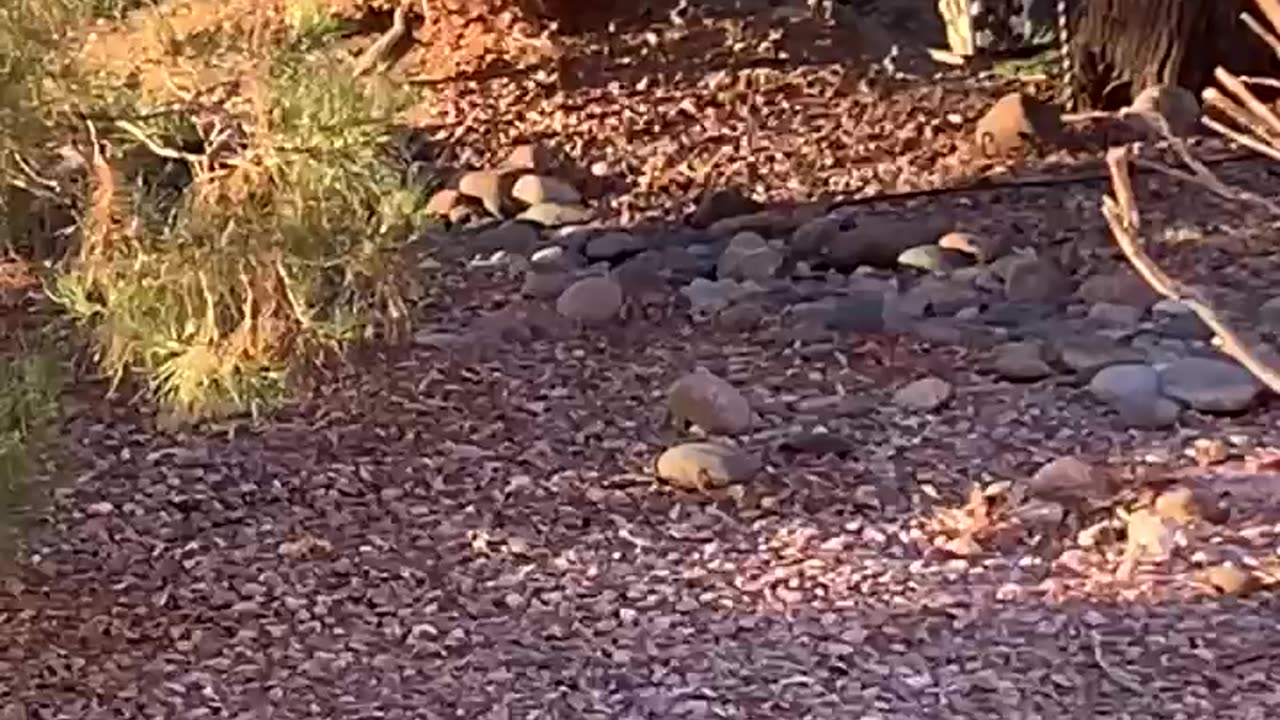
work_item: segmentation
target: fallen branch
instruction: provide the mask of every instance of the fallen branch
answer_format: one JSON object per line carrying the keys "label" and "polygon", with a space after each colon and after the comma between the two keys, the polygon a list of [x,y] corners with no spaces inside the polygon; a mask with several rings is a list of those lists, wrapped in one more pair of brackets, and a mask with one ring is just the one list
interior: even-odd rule
{"label": "fallen branch", "polygon": [[1215,334],[1215,345],[1226,355],[1237,361],[1273,392],[1280,393],[1280,374],[1254,352],[1220,317],[1201,292],[1168,276],[1147,254],[1140,244],[1140,218],[1130,177],[1133,146],[1120,146],[1107,151],[1107,162],[1110,172],[1114,196],[1103,196],[1103,212],[1115,241],[1131,264],[1150,286],[1160,295],[1187,305]]}
{"label": "fallen branch", "polygon": [[1235,75],[1220,66],[1214,70],[1214,76],[1218,83],[1269,130],[1267,140],[1273,140],[1280,135],[1280,118],[1265,104]]}
{"label": "fallen branch", "polygon": [[1202,121],[1206,127],[1235,142],[1280,163],[1280,152],[1268,145],[1223,124],[1212,118],[1204,118]]}
{"label": "fallen branch", "polygon": [[402,1],[396,8],[393,15],[393,25],[385,32],[357,59],[353,73],[356,76],[362,76],[389,63],[394,49],[403,42],[408,33],[408,15],[409,3]]}
{"label": "fallen branch", "polygon": [[1157,161],[1139,157],[1134,157],[1133,162],[1137,167],[1154,171],[1187,183],[1196,184],[1225,199],[1252,203],[1265,208],[1280,217],[1280,204],[1268,198],[1243,190],[1237,189],[1223,183],[1214,176],[1210,175],[1206,176],[1182,171]]}
{"label": "fallen branch", "polygon": [[1240,18],[1252,32],[1267,44],[1278,57],[1280,57],[1280,40],[1272,32],[1267,29],[1255,18],[1247,12],[1241,12]]}
{"label": "fallen branch", "polygon": [[205,155],[187,152],[168,147],[155,140],[140,127],[133,123],[126,120],[116,120],[116,126],[128,133],[148,148],[153,154],[170,159],[192,163],[200,163],[206,159]]}
{"label": "fallen branch", "polygon": [[1254,3],[1273,28],[1280,29],[1280,3],[1275,0],[1254,0]]}
{"label": "fallen branch", "polygon": [[1220,129],[1224,126],[1214,118],[1206,116],[1202,118],[1202,123],[1227,137],[1270,157],[1275,157],[1275,152],[1271,145],[1257,138],[1265,139],[1268,135],[1267,130],[1259,119],[1250,113],[1243,107],[1226,96],[1216,88],[1209,87],[1202,92],[1202,98],[1206,106],[1214,108],[1245,130],[1252,132],[1255,137],[1249,137],[1241,131],[1232,131],[1225,133]]}
{"label": "fallen branch", "polygon": [[1267,77],[1247,76],[1240,76],[1239,80],[1247,85],[1253,85],[1274,88],[1280,88],[1280,79]]}
{"label": "fallen branch", "polygon": [[[1131,110],[1125,112],[1122,116],[1140,116],[1150,125],[1156,128],[1183,162],[1194,171],[1194,177],[1187,176],[1189,180],[1198,184],[1226,199],[1242,200],[1261,205],[1280,216],[1280,206],[1273,201],[1253,193],[1226,185],[1210,170],[1207,164],[1194,155],[1183,140],[1175,135],[1166,118],[1156,112]],[[1138,164],[1168,174],[1175,172],[1172,168],[1150,161],[1138,159]]]}

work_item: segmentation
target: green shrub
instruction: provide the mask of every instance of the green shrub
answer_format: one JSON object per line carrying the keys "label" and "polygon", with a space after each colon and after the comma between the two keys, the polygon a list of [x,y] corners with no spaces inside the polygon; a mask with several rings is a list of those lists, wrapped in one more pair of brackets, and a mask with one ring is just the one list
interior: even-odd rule
{"label": "green shrub", "polygon": [[[10,201],[25,195],[12,192],[16,187],[26,195],[66,204],[74,199],[57,196],[59,189],[46,187],[32,171],[47,163],[53,145],[68,138],[68,128],[80,124],[79,116],[90,112],[119,110],[132,104],[115,82],[100,82],[80,71],[74,53],[66,51],[70,32],[97,18],[119,18],[150,0],[8,0],[0,3],[0,251],[13,251],[14,242]],[[25,212],[28,208],[20,207],[13,212]]]}
{"label": "green shrub", "polygon": [[116,169],[103,159],[95,159],[94,181],[80,252],[55,281],[52,296],[94,331],[102,367],[116,381],[132,370],[141,372],[166,408],[185,418],[264,408],[283,395],[290,377],[306,370],[312,361],[382,329],[399,330],[407,318],[406,299],[416,290],[399,251],[408,234],[417,196],[402,188],[401,174],[389,154],[391,118],[399,106],[397,96],[352,78],[347,67],[292,50],[279,52],[256,79],[256,87],[236,113],[222,113],[222,129],[238,139],[224,148],[205,148],[222,156],[190,158],[194,178],[169,211],[145,217],[141,210],[160,206],[148,188],[126,188]]}
{"label": "green shrub", "polygon": [[[405,190],[390,145],[391,122],[405,99],[377,81],[353,79],[348,64],[323,57],[317,49],[338,27],[317,2],[291,0],[285,26],[246,36],[215,25],[177,38],[157,5],[140,27],[172,39],[150,50],[146,62],[188,67],[192,42],[215,43],[225,54],[213,59],[241,91],[230,96],[193,98],[94,72],[58,47],[62,38],[94,16],[122,15],[143,3],[136,0],[18,0],[0,9],[0,181],[34,189],[30,158],[70,140],[91,153],[87,179],[62,197],[79,215],[78,248],[49,275],[48,294],[91,334],[101,368],[116,383],[131,373],[143,379],[164,408],[184,418],[263,409],[277,400],[320,359],[342,350],[352,340],[403,329],[415,284],[399,253],[418,203],[416,193]],[[181,169],[179,181],[156,179],[165,165]],[[0,249],[9,233],[0,225]],[[0,206],[0,223],[10,214]]]}
{"label": "green shrub", "polygon": [[[36,354],[14,359],[0,357],[0,518],[12,518],[28,501],[30,496],[29,477],[33,455],[38,444],[58,414],[58,397],[61,386],[61,378],[56,365],[48,356]],[[9,524],[0,522],[0,528],[6,528]]]}

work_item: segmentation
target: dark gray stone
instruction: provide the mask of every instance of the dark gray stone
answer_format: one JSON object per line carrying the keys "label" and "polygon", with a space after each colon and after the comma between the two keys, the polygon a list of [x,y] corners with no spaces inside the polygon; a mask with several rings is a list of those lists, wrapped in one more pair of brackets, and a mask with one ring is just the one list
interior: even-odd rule
{"label": "dark gray stone", "polygon": [[885,297],[882,293],[867,290],[853,292],[848,296],[836,299],[830,315],[825,322],[827,328],[834,331],[868,333],[881,332],[885,327]]}
{"label": "dark gray stone", "polygon": [[1253,403],[1261,389],[1259,382],[1244,368],[1233,362],[1211,358],[1187,357],[1176,361],[1163,368],[1160,373],[1164,394],[1201,411],[1230,413],[1245,410]]}

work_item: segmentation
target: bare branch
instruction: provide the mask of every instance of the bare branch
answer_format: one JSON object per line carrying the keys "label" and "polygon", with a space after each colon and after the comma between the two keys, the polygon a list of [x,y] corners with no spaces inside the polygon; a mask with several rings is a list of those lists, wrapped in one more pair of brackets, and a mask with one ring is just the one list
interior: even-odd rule
{"label": "bare branch", "polygon": [[1266,18],[1273,28],[1280,30],[1280,3],[1275,0],[1254,0],[1254,3]]}
{"label": "bare branch", "polygon": [[[1263,206],[1275,214],[1280,216],[1280,205],[1269,199],[1247,191],[1226,185],[1210,170],[1208,166],[1191,152],[1185,141],[1174,134],[1166,118],[1158,113],[1149,111],[1127,110],[1120,117],[1141,117],[1149,124],[1157,129],[1174,150],[1183,162],[1194,171],[1194,178],[1186,176],[1191,181],[1201,185],[1224,198],[1235,200],[1242,200]],[[1166,166],[1148,161],[1139,161],[1146,167],[1170,174],[1176,171]]]}
{"label": "bare branch", "polygon": [[1157,161],[1134,156],[1133,161],[1135,165],[1142,168],[1155,171],[1170,177],[1186,182],[1199,185],[1225,199],[1232,200],[1245,201],[1262,206],[1280,217],[1280,204],[1268,198],[1227,185],[1213,176],[1207,178],[1179,170]]}
{"label": "bare branch", "polygon": [[1276,88],[1280,88],[1280,79],[1267,77],[1251,76],[1239,76],[1240,81],[1248,85],[1255,85]]}
{"label": "bare branch", "polygon": [[1223,87],[1240,101],[1242,105],[1268,126],[1275,134],[1280,135],[1280,118],[1266,105],[1257,98],[1239,78],[1219,65],[1214,72],[1214,76]]}
{"label": "bare branch", "polygon": [[1238,143],[1272,159],[1280,163],[1280,152],[1274,147],[1229,127],[1211,118],[1205,118],[1201,121],[1209,128],[1233,141]]}
{"label": "bare branch", "polygon": [[1215,343],[1223,353],[1240,363],[1273,392],[1280,393],[1280,374],[1250,349],[1233,330],[1224,323],[1202,293],[1171,278],[1150,258],[1140,244],[1139,235],[1140,219],[1130,177],[1130,163],[1134,148],[1125,146],[1109,149],[1107,156],[1114,196],[1104,197],[1103,211],[1114,238],[1128,260],[1149,285],[1161,295],[1186,305],[1216,334]]}
{"label": "bare branch", "polygon": [[1241,12],[1240,17],[1249,28],[1253,32],[1261,39],[1280,57],[1280,40],[1272,32],[1267,29],[1251,15],[1247,12]]}
{"label": "bare branch", "polygon": [[205,155],[178,150],[162,145],[147,134],[142,128],[127,120],[118,120],[115,124],[142,143],[152,152],[159,156],[191,163],[200,163],[205,159]]}
{"label": "bare branch", "polygon": [[1090,630],[1090,635],[1093,657],[1098,666],[1116,683],[1129,691],[1138,695],[1144,696],[1149,694],[1150,689],[1145,687],[1126,672],[1119,670],[1111,665],[1106,659],[1102,651],[1101,636],[1096,630]]}
{"label": "bare branch", "polygon": [[[1205,104],[1221,112],[1243,128],[1250,131],[1259,138],[1265,141],[1269,141],[1269,130],[1261,120],[1232,99],[1227,97],[1216,88],[1208,87],[1202,93],[1202,99]],[[1202,122],[1208,119],[1202,117]]]}
{"label": "bare branch", "polygon": [[27,177],[31,181],[49,190],[56,192],[60,191],[61,187],[57,181],[45,177],[39,174],[21,154],[16,151],[12,151],[11,155],[15,163]]}
{"label": "bare branch", "polygon": [[385,65],[390,61],[393,49],[403,41],[408,32],[408,16],[409,2],[401,2],[394,12],[392,26],[361,54],[356,62],[353,74],[357,76],[362,76],[377,68]]}

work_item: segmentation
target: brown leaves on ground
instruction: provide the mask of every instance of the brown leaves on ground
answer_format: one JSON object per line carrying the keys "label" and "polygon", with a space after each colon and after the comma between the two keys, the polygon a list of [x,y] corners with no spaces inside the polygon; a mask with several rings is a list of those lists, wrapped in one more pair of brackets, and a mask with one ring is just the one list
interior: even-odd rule
{"label": "brown leaves on ground", "polygon": [[16,260],[0,260],[0,298],[13,297],[18,293],[22,293],[39,287],[39,279],[28,261]]}

